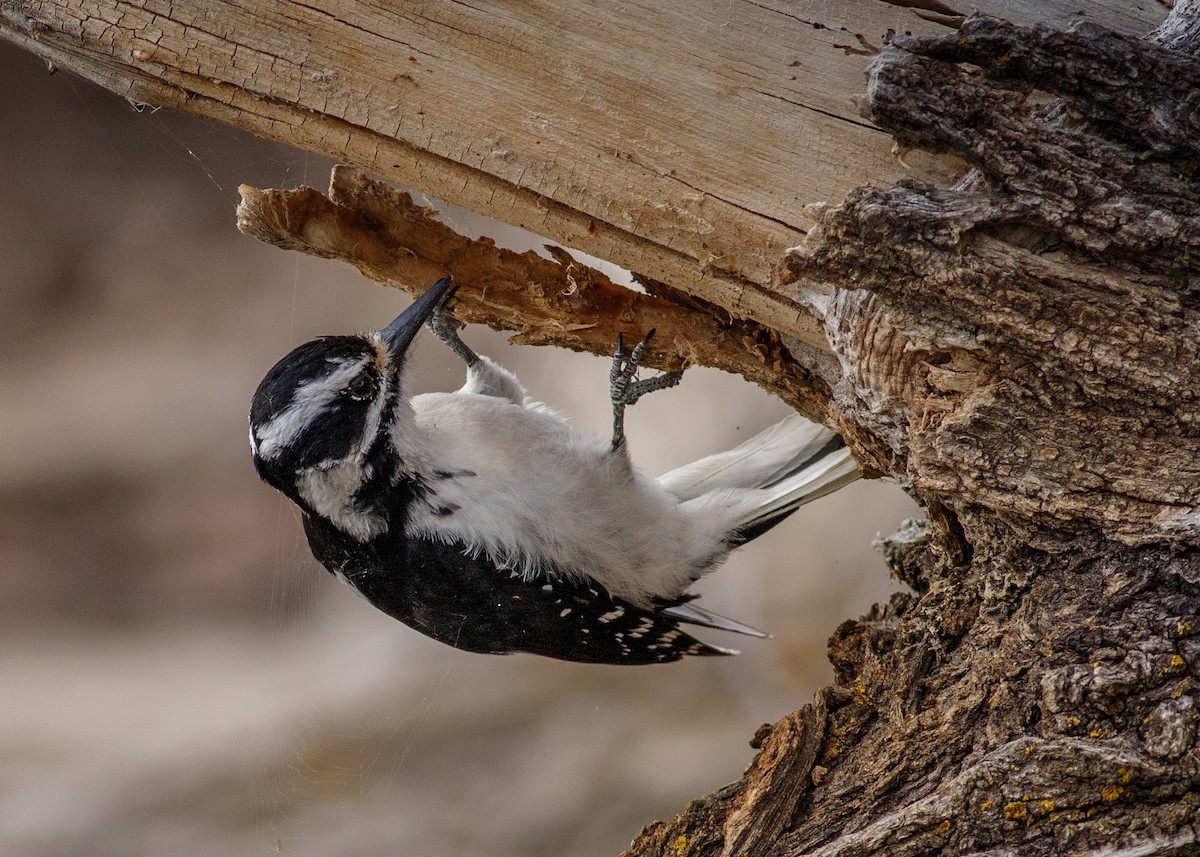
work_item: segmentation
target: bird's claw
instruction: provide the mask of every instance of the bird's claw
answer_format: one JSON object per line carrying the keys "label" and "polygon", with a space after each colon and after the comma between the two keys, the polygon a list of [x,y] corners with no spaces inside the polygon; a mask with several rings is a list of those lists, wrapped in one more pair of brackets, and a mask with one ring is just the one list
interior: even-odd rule
{"label": "bird's claw", "polygon": [[620,448],[624,443],[623,417],[625,408],[634,404],[643,396],[651,392],[672,387],[678,384],[683,375],[683,371],[669,371],[648,379],[638,380],[636,375],[647,346],[656,331],[652,329],[626,354],[624,348],[623,337],[620,333],[610,372],[610,395],[614,410],[614,426],[612,444],[614,450]]}
{"label": "bird's claw", "polygon": [[647,346],[655,332],[652,328],[635,347],[626,356],[623,345],[623,338],[619,333],[617,348],[613,355],[613,363],[610,373],[610,394],[614,406],[629,406],[634,404],[643,396],[651,392],[672,387],[679,383],[683,371],[668,371],[649,379],[637,380],[636,374]]}
{"label": "bird's claw", "polygon": [[444,301],[432,312],[426,324],[429,330],[443,342],[470,367],[479,362],[479,356],[464,343],[460,336],[459,332],[464,325],[450,313]]}

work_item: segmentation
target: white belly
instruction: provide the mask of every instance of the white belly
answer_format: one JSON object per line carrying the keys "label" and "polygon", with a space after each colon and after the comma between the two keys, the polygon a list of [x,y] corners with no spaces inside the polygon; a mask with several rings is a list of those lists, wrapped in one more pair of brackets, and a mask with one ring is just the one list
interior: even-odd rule
{"label": "white belly", "polygon": [[437,504],[454,512],[438,514],[433,506],[417,505],[407,527],[410,533],[459,540],[502,567],[529,577],[557,573],[588,576],[615,594],[645,605],[650,596],[675,597],[711,563],[714,553],[720,553],[720,533],[696,533],[677,499],[632,468],[624,452],[613,454],[609,442],[575,431],[556,415],[487,396],[455,393],[419,395],[412,400],[423,449],[430,451],[426,467],[456,475],[430,480]]}

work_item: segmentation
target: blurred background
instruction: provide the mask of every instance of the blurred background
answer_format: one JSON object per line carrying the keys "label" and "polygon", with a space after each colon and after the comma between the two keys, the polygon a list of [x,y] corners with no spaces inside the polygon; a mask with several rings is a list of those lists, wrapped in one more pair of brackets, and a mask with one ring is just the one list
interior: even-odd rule
{"label": "blurred background", "polygon": [[[701,633],[742,655],[642,668],[581,666],[524,656],[490,657],[458,652],[426,639],[367,606],[310,559],[295,509],[257,480],[249,460],[245,416],[256,382],[288,349],[315,335],[379,328],[409,302],[345,266],[269,247],[235,231],[237,185],[327,187],[329,162],[212,123],[131,105],[0,41],[0,659],[0,855],[191,855],[607,855],[622,852],[642,826],[737,778],[754,755],[747,743],[757,728],[804,704],[831,676],[824,643],[837,626],[897,589],[870,543],[918,510],[894,485],[861,482],[805,508],[698,585],[706,607],[773,632],[768,642]],[[630,412],[627,429],[636,462],[652,475],[739,442],[787,413],[785,406],[738,378],[693,368],[678,389],[649,397]],[[609,432],[606,359],[508,345],[503,334],[471,327],[465,340],[517,371],[533,394],[602,436]],[[416,390],[454,389],[462,383],[462,367],[430,336],[418,346]],[[530,240],[483,228],[503,245]]]}

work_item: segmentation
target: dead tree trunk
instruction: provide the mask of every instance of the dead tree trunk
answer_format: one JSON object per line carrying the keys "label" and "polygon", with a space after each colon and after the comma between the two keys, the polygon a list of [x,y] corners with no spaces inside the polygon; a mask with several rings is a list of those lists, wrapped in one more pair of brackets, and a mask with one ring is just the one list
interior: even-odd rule
{"label": "dead tree trunk", "polygon": [[[244,190],[239,226],[279,245],[348,260],[377,280],[419,285],[450,272],[463,284],[463,317],[519,331],[524,340],[607,352],[616,331],[639,332],[652,317],[662,332],[658,365],[696,361],[740,372],[845,434],[868,473],[893,477],[926,507],[929,523],[909,526],[887,542],[887,565],[912,590],[839,629],[830,643],[837,683],[755,738],[762,751],[741,780],[641,833],[631,855],[1180,855],[1200,850],[1200,748],[1195,700],[1200,687],[1200,291],[1200,63],[1195,59],[1200,3],[1182,0],[1160,30],[1140,41],[1094,25],[1067,31],[974,18],[949,35],[895,36],[872,62],[861,112],[907,149],[951,154],[972,168],[955,185],[910,182],[852,192],[804,234],[786,168],[742,195],[723,168],[744,152],[735,135],[719,163],[703,168],[681,130],[676,154],[639,144],[597,154],[597,171],[618,196],[600,199],[584,165],[555,161],[529,185],[542,139],[496,136],[449,155],[440,131],[428,137],[427,159],[407,161],[420,120],[406,114],[380,131],[378,110],[332,119],[311,101],[330,94],[341,69],[299,71],[299,85],[242,94],[200,58],[215,27],[193,32],[190,51],[168,51],[177,3],[155,18],[159,39],[126,37],[123,17],[63,39],[63,11],[50,3],[5,4],[8,34],[62,64],[75,56],[92,77],[226,118],[351,160],[451,197],[499,216],[544,211],[545,232],[645,272],[649,297],[622,290],[565,257],[554,263],[458,237],[392,189],[348,168],[336,172],[330,193]],[[406,64],[395,85],[427,85]],[[472,120],[463,106],[428,123]],[[751,3],[771,20],[803,16]],[[293,138],[276,127],[308,111]],[[684,77],[665,74],[650,85],[683,86]],[[279,44],[262,44],[252,56],[280,55]],[[556,148],[554,158],[580,157],[569,145]],[[766,98],[784,105],[786,86]],[[435,58],[418,50],[412,67]]]}
{"label": "dead tree trunk", "polygon": [[871,467],[897,477],[929,510],[929,523],[900,532],[886,546],[889,566],[913,591],[840,628],[830,643],[838,683],[762,736],[762,753],[740,782],[643,833],[633,854],[915,855],[920,854],[1191,854],[1200,849],[1200,757],[1195,700],[1200,669],[1200,557],[1195,550],[1200,499],[1199,364],[1200,182],[1200,62],[1162,46],[1195,47],[1173,29],[1142,43],[1089,27],[1067,33],[972,18],[954,36],[897,39],[872,65],[863,113],[906,145],[953,151],[976,169],[953,189],[918,185],[860,191],[824,214],[805,246],[788,254],[781,287],[819,317],[839,360],[839,373],[829,379],[836,421]]}

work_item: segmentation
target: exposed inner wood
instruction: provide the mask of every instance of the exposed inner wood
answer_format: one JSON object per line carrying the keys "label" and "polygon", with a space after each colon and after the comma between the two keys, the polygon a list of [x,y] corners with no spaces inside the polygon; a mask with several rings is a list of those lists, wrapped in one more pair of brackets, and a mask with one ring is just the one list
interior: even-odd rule
{"label": "exposed inner wood", "polygon": [[[418,292],[448,273],[462,286],[451,310],[460,320],[515,331],[514,343],[549,344],[600,354],[611,354],[619,334],[634,342],[651,328],[657,329],[644,365],[673,370],[691,364],[710,366],[741,374],[817,420],[828,420],[829,390],[822,381],[798,362],[776,333],[756,323],[738,320],[719,308],[692,302],[690,306],[616,285],[600,272],[554,248],[555,261],[532,252],[518,253],[497,247],[492,241],[467,239],[434,218],[437,213],[412,203],[410,196],[347,166],[334,169],[328,197],[311,188],[263,191],[243,186],[237,224],[242,231],[284,248],[349,262],[372,279]],[[834,370],[830,356],[809,348],[810,362]]]}

